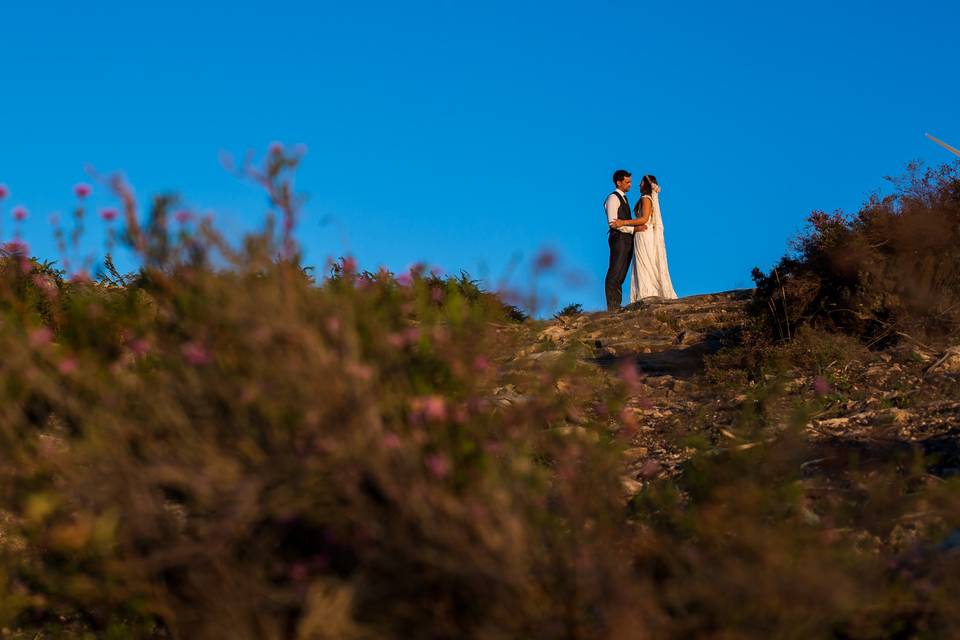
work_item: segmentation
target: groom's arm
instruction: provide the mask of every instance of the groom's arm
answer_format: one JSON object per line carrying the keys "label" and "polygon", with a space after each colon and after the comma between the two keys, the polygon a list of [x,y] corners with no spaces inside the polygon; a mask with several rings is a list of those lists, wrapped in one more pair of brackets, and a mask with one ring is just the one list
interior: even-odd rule
{"label": "groom's arm", "polygon": [[[620,203],[620,201],[615,194],[611,194],[608,198],[605,204],[605,208],[609,227],[613,228],[613,222],[617,220]],[[622,233],[630,234],[634,233],[634,227],[624,226],[616,229]]]}

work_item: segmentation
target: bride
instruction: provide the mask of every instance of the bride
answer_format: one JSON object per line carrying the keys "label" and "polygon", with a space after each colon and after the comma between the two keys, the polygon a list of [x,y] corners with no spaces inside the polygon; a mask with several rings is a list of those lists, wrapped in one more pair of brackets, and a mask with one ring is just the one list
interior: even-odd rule
{"label": "bride", "polygon": [[630,300],[631,304],[643,298],[652,296],[670,299],[677,299],[668,270],[662,219],[659,202],[660,187],[654,175],[644,175],[640,184],[641,199],[637,202],[634,212],[637,218],[630,220],[618,220],[613,223],[613,227],[630,226],[642,227],[646,224],[647,230],[636,230],[634,234],[634,253]]}

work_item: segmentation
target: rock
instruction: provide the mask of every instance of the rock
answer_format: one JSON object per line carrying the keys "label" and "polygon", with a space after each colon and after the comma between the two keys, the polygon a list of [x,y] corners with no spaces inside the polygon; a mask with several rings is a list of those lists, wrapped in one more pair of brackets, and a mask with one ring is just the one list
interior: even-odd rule
{"label": "rock", "polygon": [[497,387],[493,392],[493,400],[497,405],[505,407],[520,403],[526,401],[526,397],[518,393],[513,384],[508,384],[501,387]]}
{"label": "rock", "polygon": [[824,427],[830,429],[835,429],[842,428],[848,425],[850,421],[850,417],[839,417],[819,421],[819,426]]}
{"label": "rock", "polygon": [[951,374],[960,374],[960,346],[954,346],[949,348],[942,354],[927,368],[926,373]]}
{"label": "rock", "polygon": [[799,510],[799,514],[804,523],[810,526],[815,526],[821,524],[821,519],[819,515],[806,506],[801,506]]}
{"label": "rock", "polygon": [[579,426],[564,426],[556,428],[556,432],[564,436],[577,437],[589,442],[598,442],[600,437],[598,432]]}
{"label": "rock", "polygon": [[662,375],[660,376],[651,376],[647,377],[646,382],[649,386],[661,388],[670,385],[674,378],[668,375]]}
{"label": "rock", "polygon": [[886,375],[889,369],[888,365],[882,364],[872,365],[866,369],[865,374],[868,377],[880,377]]}
{"label": "rock", "polygon": [[618,354],[616,350],[611,347],[603,347],[597,351],[597,358],[609,359],[616,358]]}
{"label": "rock", "polygon": [[553,350],[530,354],[528,357],[529,359],[537,362],[541,362],[548,365],[556,362],[564,356],[564,351],[554,350]]}
{"label": "rock", "polygon": [[704,337],[702,334],[694,331],[686,330],[680,332],[675,340],[675,344],[683,346],[687,346],[699,343],[703,341]]}
{"label": "rock", "polygon": [[562,325],[553,325],[538,333],[538,341],[543,341],[548,340],[557,343],[561,343],[565,341],[568,336],[572,333],[572,330]]}
{"label": "rock", "polygon": [[631,496],[639,494],[643,488],[643,484],[632,478],[626,476],[621,479],[621,485],[626,495]]}
{"label": "rock", "polygon": [[648,449],[645,447],[633,447],[623,451],[623,458],[628,462],[634,462],[648,456]]}

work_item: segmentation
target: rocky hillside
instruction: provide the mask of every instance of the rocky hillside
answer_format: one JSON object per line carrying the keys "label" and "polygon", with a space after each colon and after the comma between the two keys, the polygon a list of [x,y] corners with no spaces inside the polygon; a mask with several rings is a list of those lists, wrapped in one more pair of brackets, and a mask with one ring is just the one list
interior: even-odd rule
{"label": "rocky hillside", "polygon": [[[765,375],[762,380],[724,380],[725,363],[706,364],[724,345],[734,346],[747,320],[750,289],[667,300],[647,299],[615,313],[598,312],[555,318],[525,335],[525,345],[510,363],[519,370],[575,354],[579,373],[606,386],[626,382],[629,389],[625,415],[609,424],[612,432],[634,425],[636,430],[626,451],[624,486],[629,495],[640,491],[646,480],[672,475],[693,452],[692,442],[714,447],[745,449],[758,444],[738,436],[736,426],[744,412],[756,410],[757,395],[776,389],[779,420],[787,420],[785,408],[816,399],[821,407],[807,419],[803,432],[819,453],[808,462],[810,467],[846,460],[854,451],[861,462],[917,452],[937,455],[936,473],[951,474],[960,469],[956,436],[960,423],[960,348],[938,351],[907,339],[900,347],[879,353],[859,348],[821,364],[819,376],[798,366]],[[497,390],[507,402],[518,397],[512,384]]]}

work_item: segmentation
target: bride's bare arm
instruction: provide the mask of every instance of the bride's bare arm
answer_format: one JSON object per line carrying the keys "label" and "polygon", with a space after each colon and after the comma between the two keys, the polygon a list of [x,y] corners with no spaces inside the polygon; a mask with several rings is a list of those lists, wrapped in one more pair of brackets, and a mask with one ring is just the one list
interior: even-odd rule
{"label": "bride's bare arm", "polygon": [[632,219],[628,220],[618,219],[609,224],[614,228],[618,228],[628,226],[633,227],[637,227],[641,231],[646,230],[647,227],[645,222],[638,219]]}

